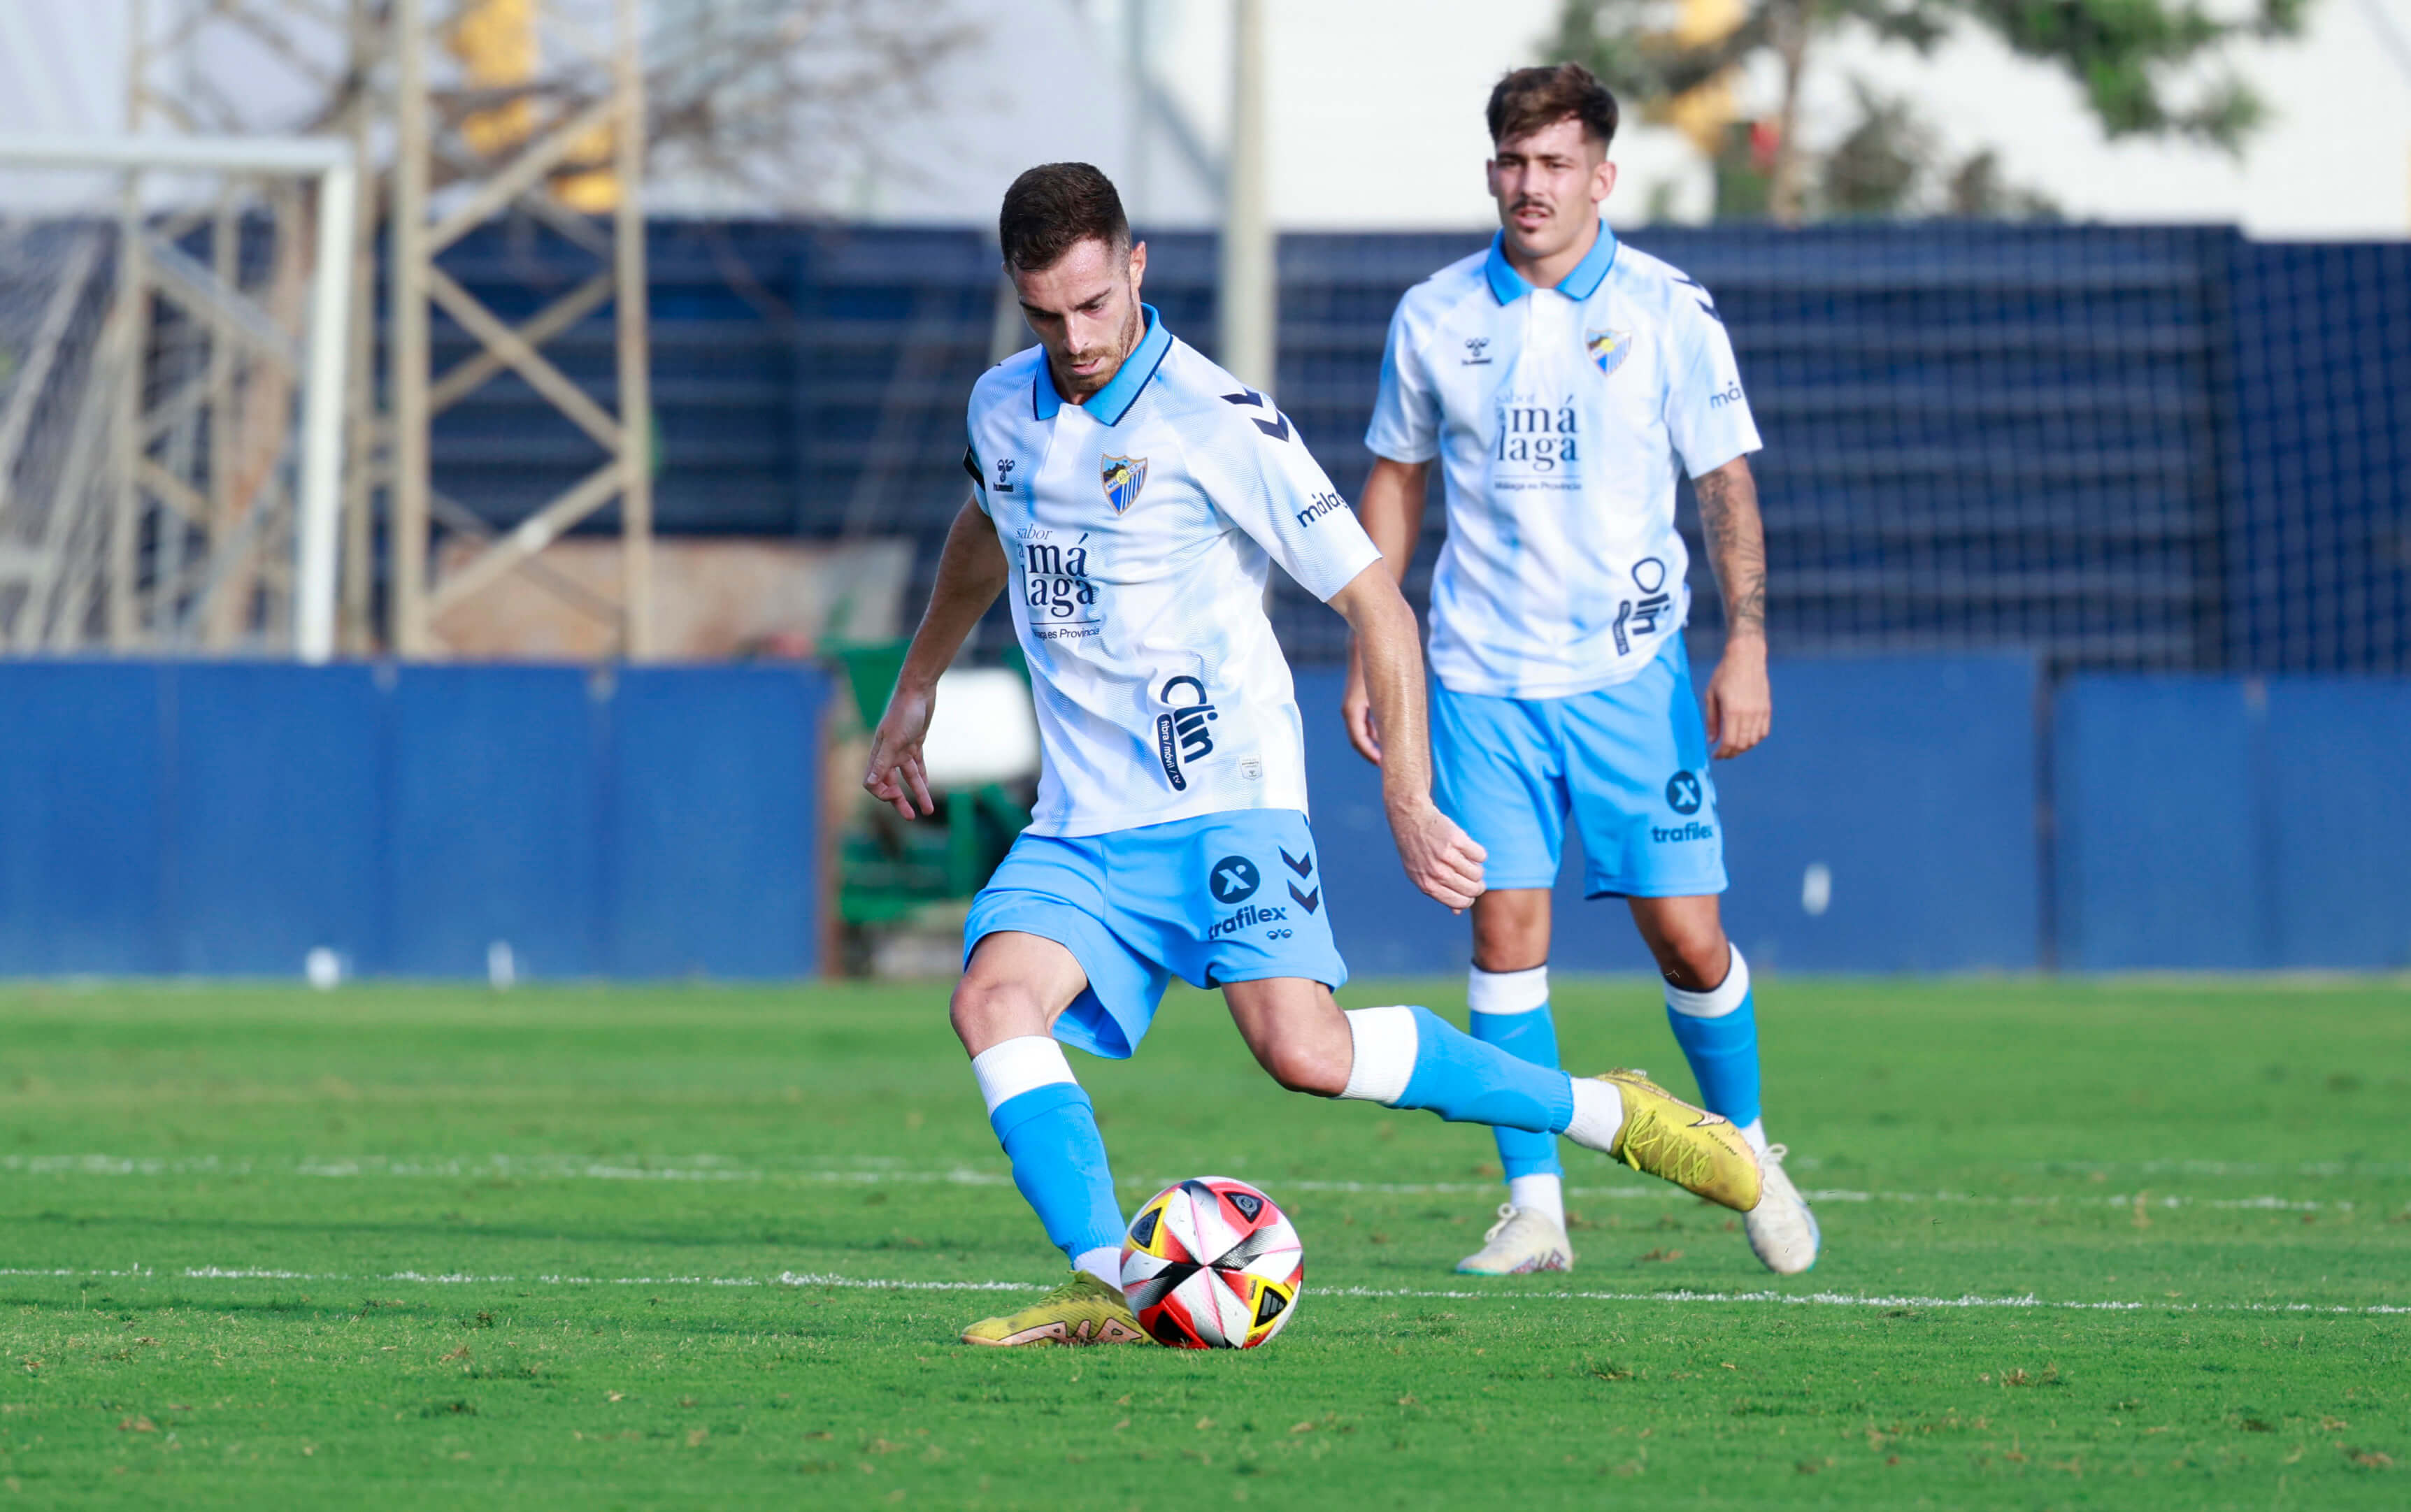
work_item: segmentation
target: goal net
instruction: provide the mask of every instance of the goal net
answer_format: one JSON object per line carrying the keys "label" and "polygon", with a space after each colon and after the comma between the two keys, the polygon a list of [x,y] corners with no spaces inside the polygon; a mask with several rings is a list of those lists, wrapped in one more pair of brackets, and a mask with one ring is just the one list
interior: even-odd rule
{"label": "goal net", "polygon": [[305,560],[300,504],[309,470],[322,493],[335,487],[324,455],[305,470],[309,424],[340,424],[343,343],[313,344],[328,310],[315,279],[323,168],[283,163],[254,144],[226,156],[261,159],[260,167],[197,163],[207,142],[133,139],[87,143],[0,140],[0,654],[89,652],[285,655],[295,650]]}

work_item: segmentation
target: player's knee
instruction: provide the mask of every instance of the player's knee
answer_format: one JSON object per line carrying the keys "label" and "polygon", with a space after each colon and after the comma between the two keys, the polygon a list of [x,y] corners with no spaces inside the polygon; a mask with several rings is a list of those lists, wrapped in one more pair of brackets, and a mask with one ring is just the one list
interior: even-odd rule
{"label": "player's knee", "polygon": [[1347,1087],[1350,1067],[1345,1040],[1334,1047],[1291,1036],[1250,1045],[1260,1064],[1284,1089],[1322,1097],[1336,1097]]}
{"label": "player's knee", "polygon": [[1708,991],[1721,983],[1730,967],[1730,951],[1726,936],[1717,921],[1710,920],[1695,923],[1687,923],[1664,931],[1653,944],[1661,973],[1674,985],[1688,991]]}
{"label": "player's knee", "polygon": [[1546,963],[1548,949],[1548,935],[1544,925],[1539,929],[1523,926],[1502,926],[1477,930],[1474,945],[1474,964],[1485,970],[1497,972],[1522,970]]}
{"label": "player's knee", "polygon": [[1534,906],[1514,906],[1502,897],[1485,897],[1474,911],[1474,964],[1488,971],[1522,970],[1546,962],[1550,940],[1550,918],[1547,909],[1547,894],[1542,894]]}
{"label": "player's knee", "polygon": [[1035,994],[1027,986],[1016,982],[985,982],[967,978],[957,986],[950,1001],[950,1022],[959,1040],[967,1046],[987,1045],[1018,1033],[1033,1032],[1028,1026],[1033,1021],[1043,1023],[1045,1014]]}

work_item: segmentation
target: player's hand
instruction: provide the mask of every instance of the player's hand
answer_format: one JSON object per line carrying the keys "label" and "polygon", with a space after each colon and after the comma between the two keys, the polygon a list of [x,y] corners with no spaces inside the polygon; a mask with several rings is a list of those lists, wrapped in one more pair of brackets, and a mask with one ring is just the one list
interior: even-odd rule
{"label": "player's hand", "polygon": [[1415,807],[1393,808],[1389,817],[1404,869],[1418,888],[1455,911],[1464,911],[1484,890],[1482,869],[1487,851],[1427,799]]}
{"label": "player's hand", "polygon": [[1706,689],[1704,703],[1706,733],[1717,759],[1729,759],[1747,751],[1766,738],[1771,729],[1772,701],[1764,641],[1754,638],[1730,641]]}
{"label": "player's hand", "polygon": [[1381,764],[1381,755],[1379,734],[1361,664],[1352,641],[1351,653],[1341,709],[1344,723],[1352,745],[1360,755],[1377,766]]}
{"label": "player's hand", "polygon": [[928,786],[923,748],[934,710],[934,691],[913,691],[900,686],[895,691],[874,734],[863,786],[870,793],[909,820],[932,814],[936,807]]}

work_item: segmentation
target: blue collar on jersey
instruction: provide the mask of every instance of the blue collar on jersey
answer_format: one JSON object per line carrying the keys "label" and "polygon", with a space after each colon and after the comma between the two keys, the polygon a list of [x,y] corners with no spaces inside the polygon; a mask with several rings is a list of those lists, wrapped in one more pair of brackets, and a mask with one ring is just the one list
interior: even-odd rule
{"label": "blue collar on jersey", "polygon": [[[1082,402],[1081,407],[1103,425],[1118,426],[1167,355],[1173,339],[1152,305],[1141,304],[1146,333],[1103,388]],[[1052,382],[1050,363],[1042,352],[1032,389],[1033,414],[1036,420],[1052,421],[1063,403]]]}
{"label": "blue collar on jersey", "polygon": [[[1556,286],[1557,291],[1578,301],[1591,298],[1611,268],[1619,246],[1614,234],[1602,219],[1594,246]],[[1512,304],[1533,287],[1504,257],[1502,233],[1495,233],[1484,269],[1489,286],[1500,306]]]}

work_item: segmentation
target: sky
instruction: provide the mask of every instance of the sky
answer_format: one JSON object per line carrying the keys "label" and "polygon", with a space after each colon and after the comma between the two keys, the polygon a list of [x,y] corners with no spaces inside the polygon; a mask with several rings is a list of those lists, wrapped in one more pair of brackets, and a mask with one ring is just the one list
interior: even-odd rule
{"label": "sky", "polygon": [[[2077,219],[2234,224],[2269,240],[2411,237],[2411,0],[2308,0],[2306,35],[2297,41],[2240,47],[2233,61],[2271,104],[2273,119],[2239,160],[2211,150],[2158,141],[2106,142],[2071,82],[1974,32],[1956,36],[1930,58],[1843,38],[1811,69],[1808,136],[1840,130],[1852,73],[1912,95],[1955,155],[1992,147],[2013,182],[2041,190]],[[1124,25],[1134,6],[1150,15],[1148,56],[1162,96],[1215,155],[1227,124],[1230,0],[913,0],[983,21],[985,38],[946,64],[929,92],[937,106],[900,123],[891,140],[903,167],[842,171],[812,197],[826,211],[888,221],[984,222],[1011,176],[1032,162],[1083,157],[1114,175],[1144,223],[1208,225],[1217,215],[1213,185],[1175,149],[1161,121],[1137,126]],[[1481,180],[1483,99],[1500,71],[1533,60],[1554,23],[1557,0],[1266,0],[1273,218],[1292,229],[1459,228],[1492,224]],[[113,130],[122,121],[123,0],[0,0],[0,131]],[[1704,216],[1712,205],[1706,167],[1673,132],[1631,124],[1615,145],[1623,177],[1610,218],[1631,225],[1658,188],[1680,219]],[[734,208],[699,186],[657,183],[653,202],[665,211]],[[257,80],[213,80],[238,98]]]}

